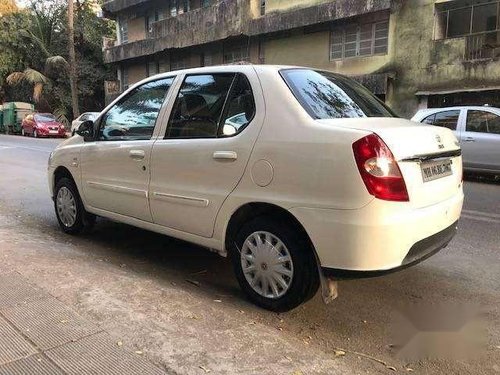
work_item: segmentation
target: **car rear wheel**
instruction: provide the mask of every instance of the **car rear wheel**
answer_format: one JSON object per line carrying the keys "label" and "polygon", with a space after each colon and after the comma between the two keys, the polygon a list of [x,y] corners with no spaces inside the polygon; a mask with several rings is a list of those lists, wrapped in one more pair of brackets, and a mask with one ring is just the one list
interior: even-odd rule
{"label": "car rear wheel", "polygon": [[230,255],[238,282],[251,301],[263,308],[278,312],[288,311],[308,300],[315,294],[319,286],[319,276],[315,256],[308,241],[298,231],[276,219],[264,216],[260,216],[243,225],[235,238],[235,242],[230,250]]}
{"label": "car rear wheel", "polygon": [[63,231],[69,234],[77,234],[86,229],[91,229],[95,222],[95,215],[88,213],[84,207],[75,184],[71,179],[64,177],[57,181],[54,191],[54,202],[56,214],[59,224]]}

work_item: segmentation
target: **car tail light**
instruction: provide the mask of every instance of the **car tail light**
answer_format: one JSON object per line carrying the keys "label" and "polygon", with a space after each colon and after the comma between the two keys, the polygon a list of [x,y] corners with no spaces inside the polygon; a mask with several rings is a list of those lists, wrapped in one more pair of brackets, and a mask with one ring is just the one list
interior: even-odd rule
{"label": "car tail light", "polygon": [[375,134],[370,134],[353,143],[353,149],[354,155],[359,171],[369,193],[379,199],[391,201],[409,201],[409,198],[405,182],[398,165],[392,153],[388,147],[379,136]]}

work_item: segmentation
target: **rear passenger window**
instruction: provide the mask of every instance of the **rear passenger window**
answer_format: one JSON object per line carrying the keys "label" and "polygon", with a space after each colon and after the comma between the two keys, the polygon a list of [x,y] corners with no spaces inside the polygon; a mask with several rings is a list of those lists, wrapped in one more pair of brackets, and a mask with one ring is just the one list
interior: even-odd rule
{"label": "rear passenger window", "polygon": [[233,73],[222,73],[218,74],[207,74],[187,76],[184,81],[177,96],[167,130],[166,138],[210,138],[217,137],[219,124],[225,103],[227,97],[236,75]]}
{"label": "rear passenger window", "polygon": [[423,119],[421,122],[426,124],[433,125],[435,118],[435,114],[433,114]]}
{"label": "rear passenger window", "polygon": [[460,114],[460,110],[450,110],[452,111],[448,111],[440,112],[436,113],[432,125],[443,127],[447,128],[451,130],[456,130],[458,121]]}
{"label": "rear passenger window", "polygon": [[255,104],[250,84],[245,76],[241,74],[238,74],[234,83],[223,114],[223,120],[219,129],[219,136],[229,136],[237,134],[243,130],[248,125],[255,115]]}
{"label": "rear passenger window", "polygon": [[473,132],[489,133],[496,134],[500,134],[500,117],[493,113],[484,111],[476,110],[468,110],[467,114],[466,131]]}

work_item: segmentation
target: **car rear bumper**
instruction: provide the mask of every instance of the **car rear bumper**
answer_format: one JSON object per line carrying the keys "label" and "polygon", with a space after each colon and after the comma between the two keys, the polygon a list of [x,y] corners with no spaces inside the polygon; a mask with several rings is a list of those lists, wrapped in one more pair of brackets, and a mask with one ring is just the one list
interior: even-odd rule
{"label": "car rear bumper", "polygon": [[344,210],[301,208],[296,208],[289,210],[302,224],[312,240],[322,268],[326,270],[330,269],[344,272],[350,271],[384,273],[410,266],[430,256],[446,246],[453,236],[461,212],[463,201],[463,192],[461,188],[454,196],[442,202],[423,208],[412,208],[409,202],[387,202],[376,199],[360,210]]}
{"label": "car rear bumper", "polygon": [[431,236],[419,241],[412,246],[400,266],[389,269],[377,271],[357,271],[324,267],[322,267],[322,271],[325,276],[340,279],[364,278],[381,276],[410,267],[423,261],[447,246],[448,244],[456,234],[458,222],[455,222],[447,228]]}
{"label": "car rear bumper", "polygon": [[57,133],[51,133],[50,131],[43,129],[37,129],[38,133],[38,136],[45,137],[66,137],[66,131],[64,130],[58,130]]}

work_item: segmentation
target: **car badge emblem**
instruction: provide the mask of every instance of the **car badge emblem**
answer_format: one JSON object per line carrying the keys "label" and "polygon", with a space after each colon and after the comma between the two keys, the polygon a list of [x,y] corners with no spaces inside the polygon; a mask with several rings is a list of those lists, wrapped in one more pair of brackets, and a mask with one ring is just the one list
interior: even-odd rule
{"label": "car badge emblem", "polygon": [[441,135],[437,135],[436,133],[435,138],[438,144],[438,148],[441,149],[445,148],[444,147],[443,143],[442,145],[442,140],[440,136]]}

